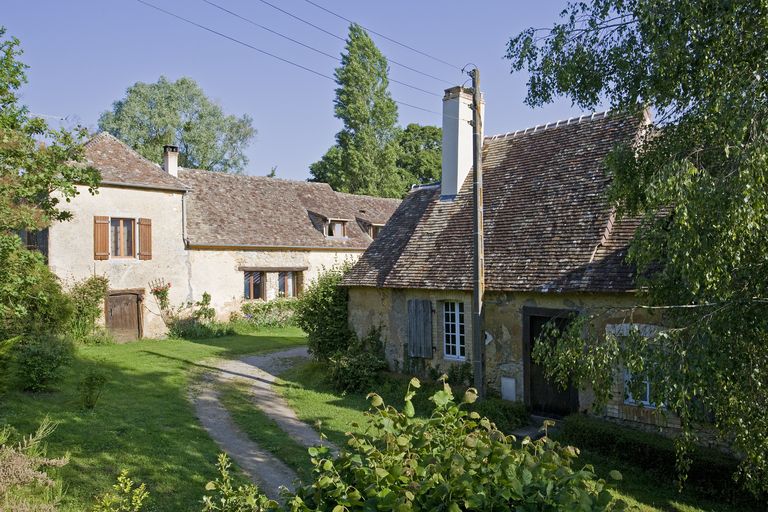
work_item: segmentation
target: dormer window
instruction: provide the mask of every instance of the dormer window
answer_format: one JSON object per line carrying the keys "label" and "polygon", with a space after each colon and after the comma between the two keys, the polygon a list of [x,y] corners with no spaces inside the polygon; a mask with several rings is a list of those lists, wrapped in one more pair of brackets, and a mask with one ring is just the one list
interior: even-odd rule
{"label": "dormer window", "polygon": [[368,232],[370,237],[373,239],[377,238],[377,237],[384,226],[383,224],[371,224]]}
{"label": "dormer window", "polygon": [[332,219],[327,222],[326,227],[326,236],[333,238],[343,238],[347,237],[347,228],[346,226],[347,222],[343,220]]}

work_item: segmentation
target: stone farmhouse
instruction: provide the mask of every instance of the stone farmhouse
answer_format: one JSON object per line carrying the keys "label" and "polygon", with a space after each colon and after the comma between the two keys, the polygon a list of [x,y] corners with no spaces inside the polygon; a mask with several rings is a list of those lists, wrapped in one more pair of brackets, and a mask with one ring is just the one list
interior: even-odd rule
{"label": "stone farmhouse", "polygon": [[[617,218],[603,195],[609,182],[602,161],[617,142],[633,142],[649,119],[600,113],[483,139],[485,262],[485,385],[506,399],[523,401],[537,413],[556,416],[589,409],[592,393],[572,387],[564,391],[548,381],[530,355],[544,324],[553,318],[562,325],[571,317],[591,311],[630,308],[636,304],[634,270],[623,261],[638,221]],[[360,337],[373,328],[381,328],[388,361],[395,370],[424,374],[431,368],[444,372],[452,365],[465,364],[473,359],[471,323],[473,264],[471,91],[456,87],[445,92],[443,122],[443,163],[441,183],[413,188],[386,226],[344,280],[350,292],[350,325]],[[615,397],[608,409],[609,416],[648,423],[676,420],[659,420],[646,396],[632,397],[625,394],[623,373],[617,369]],[[624,311],[595,320],[597,332],[627,333],[631,326]],[[635,314],[632,321],[642,332],[652,335],[655,329],[651,319]]]}
{"label": "stone farmhouse", "polygon": [[149,292],[151,283],[160,280],[171,285],[169,297],[172,306],[200,299],[204,291],[212,295],[212,305],[224,319],[245,301],[297,296],[324,268],[359,258],[401,201],[336,193],[327,184],[293,181],[264,177],[232,175],[179,167],[177,147],[165,146],[163,167],[149,161],[106,132],[99,134],[86,143],[86,161],[100,171],[103,179],[96,195],[89,194],[85,186],[66,208],[73,213],[72,221],[57,223],[31,243],[42,247],[51,269],[67,284],[94,274],[108,276],[111,289],[105,307],[105,324],[119,340],[161,336],[166,331],[156,302]]}

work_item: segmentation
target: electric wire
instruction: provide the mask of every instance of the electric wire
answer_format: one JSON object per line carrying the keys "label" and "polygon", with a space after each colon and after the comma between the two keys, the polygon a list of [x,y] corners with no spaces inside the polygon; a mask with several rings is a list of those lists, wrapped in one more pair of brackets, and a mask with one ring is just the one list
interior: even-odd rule
{"label": "electric wire", "polygon": [[[324,78],[336,83],[336,79],[328,75],[279,56],[254,46],[248,43],[201,24],[172,12],[162,8],[144,0],[135,0],[146,6],[154,9],[167,15],[219,36],[226,39],[290,65]],[[442,114],[436,111],[393,99],[394,103],[418,110],[438,115]]]}
{"label": "electric wire", "polygon": [[[362,25],[357,23],[359,25],[367,31],[384,39],[426,57],[450,67],[455,70],[460,69],[460,67],[437,57],[412,47],[406,44],[396,40]],[[356,23],[352,20],[341,15],[310,0],[304,0],[308,3],[321,10],[349,23]]]}
{"label": "electric wire", "polygon": [[[216,3],[210,0],[201,0],[204,2],[239,19],[303,47],[323,56],[330,58],[337,62],[342,62],[338,56],[331,54],[272,29],[238,13]],[[395,83],[432,96],[440,97],[441,95],[436,93],[402,81],[392,78],[388,78],[389,82]]]}
{"label": "electric wire", "polygon": [[[262,3],[289,16],[294,19],[301,22],[337,39],[346,42],[346,39],[315,24],[307,20],[285,10],[277,6],[266,0],[257,0]],[[453,85],[453,82],[427,73],[390,58],[387,58],[390,63],[413,72],[417,73],[437,81]]]}

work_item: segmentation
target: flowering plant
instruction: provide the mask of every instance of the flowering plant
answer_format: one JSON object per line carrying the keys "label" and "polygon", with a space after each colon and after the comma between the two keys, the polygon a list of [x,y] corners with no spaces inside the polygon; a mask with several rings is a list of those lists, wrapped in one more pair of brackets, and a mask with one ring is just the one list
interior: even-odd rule
{"label": "flowering plant", "polygon": [[150,292],[156,299],[162,311],[164,312],[168,310],[170,306],[169,297],[169,291],[171,287],[171,283],[167,283],[163,280],[158,280],[150,283]]}

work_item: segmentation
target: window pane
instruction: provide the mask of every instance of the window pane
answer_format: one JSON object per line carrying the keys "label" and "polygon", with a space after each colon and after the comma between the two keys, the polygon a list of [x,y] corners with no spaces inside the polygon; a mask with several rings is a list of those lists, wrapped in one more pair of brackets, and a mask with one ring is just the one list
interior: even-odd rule
{"label": "window pane", "polygon": [[121,256],[120,247],[120,227],[121,223],[120,219],[111,219],[111,252],[112,256]]}
{"label": "window pane", "polygon": [[123,219],[123,228],[124,252],[123,256],[129,257],[134,256],[134,219]]}
{"label": "window pane", "polygon": [[251,299],[250,284],[250,278],[251,272],[244,272],[244,298],[249,299]]}

